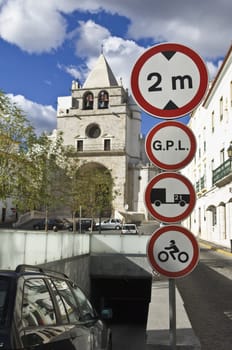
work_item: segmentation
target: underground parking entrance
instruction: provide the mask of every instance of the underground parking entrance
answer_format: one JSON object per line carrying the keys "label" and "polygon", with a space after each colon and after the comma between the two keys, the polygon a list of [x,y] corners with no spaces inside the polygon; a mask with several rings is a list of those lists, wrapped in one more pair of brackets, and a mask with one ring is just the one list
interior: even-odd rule
{"label": "underground parking entrance", "polygon": [[91,277],[91,298],[98,312],[99,311],[104,308],[111,308],[113,314],[112,323],[139,323],[146,324],[151,294],[151,286],[152,282],[151,277],[138,278],[124,277],[119,278],[107,277]]}

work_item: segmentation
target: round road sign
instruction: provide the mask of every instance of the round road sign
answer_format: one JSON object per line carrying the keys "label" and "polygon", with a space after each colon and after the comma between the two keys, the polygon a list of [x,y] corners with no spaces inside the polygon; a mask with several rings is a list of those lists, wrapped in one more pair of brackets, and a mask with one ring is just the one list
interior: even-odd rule
{"label": "round road sign", "polygon": [[157,124],[154,128],[151,129],[146,138],[145,144],[145,148],[148,158],[158,167],[165,170],[171,170],[175,171],[184,167],[192,160],[195,154],[196,150],[196,140],[192,130],[182,123],[174,121],[168,121]]}
{"label": "round road sign", "polygon": [[145,203],[148,210],[153,217],[159,221],[166,223],[173,223],[181,221],[188,217],[192,211],[195,205],[196,200],[196,196],[194,188],[191,182],[184,176],[178,173],[170,172],[164,172],[154,177],[148,184],[145,191]]}
{"label": "round road sign", "polygon": [[161,228],[154,232],[149,241],[147,247],[147,253],[148,259],[152,267],[158,272],[163,275],[171,278],[175,278],[184,276],[190,273],[196,266],[198,262],[199,258],[199,249],[198,244],[195,237],[190,231],[183,227],[178,225],[169,225]]}
{"label": "round road sign", "polygon": [[134,65],[131,76],[131,85],[132,93],[139,106],[146,112],[156,117],[170,119],[186,115],[190,112],[200,103],[204,96],[208,85],[208,75],[206,65],[200,56],[193,50],[185,46],[174,43],[164,43],[152,47],[143,53]]}

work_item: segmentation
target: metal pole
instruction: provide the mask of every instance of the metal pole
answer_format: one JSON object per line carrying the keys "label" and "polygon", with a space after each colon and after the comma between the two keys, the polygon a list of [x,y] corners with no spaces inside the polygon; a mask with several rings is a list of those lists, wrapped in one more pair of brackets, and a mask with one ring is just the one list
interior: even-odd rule
{"label": "metal pole", "polygon": [[172,350],[176,350],[176,302],[175,283],[175,279],[171,279],[170,277],[169,282],[169,308],[170,326],[169,332],[170,338],[170,342],[171,348]]}
{"label": "metal pole", "polygon": [[82,233],[82,224],[81,226],[82,218],[82,208],[80,205],[79,210],[79,233]]}

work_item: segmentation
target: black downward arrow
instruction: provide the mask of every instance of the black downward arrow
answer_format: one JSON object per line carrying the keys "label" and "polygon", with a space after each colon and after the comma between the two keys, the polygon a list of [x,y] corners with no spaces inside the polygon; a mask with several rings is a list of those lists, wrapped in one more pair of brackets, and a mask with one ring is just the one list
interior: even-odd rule
{"label": "black downward arrow", "polygon": [[163,51],[162,54],[167,58],[165,59],[170,60],[176,53],[176,51]]}

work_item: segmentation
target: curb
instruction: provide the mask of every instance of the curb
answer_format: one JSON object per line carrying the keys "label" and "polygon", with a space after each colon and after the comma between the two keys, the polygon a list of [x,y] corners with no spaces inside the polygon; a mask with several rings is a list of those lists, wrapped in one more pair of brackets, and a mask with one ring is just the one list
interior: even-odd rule
{"label": "curb", "polygon": [[202,241],[198,241],[199,245],[213,251],[215,251],[222,254],[232,257],[232,252],[230,252],[228,248],[226,248],[220,247],[209,242]]}

